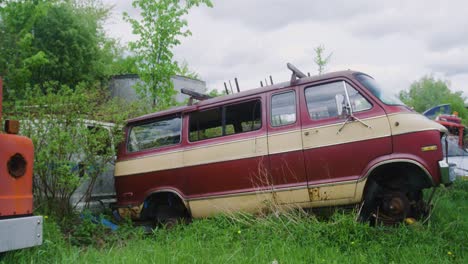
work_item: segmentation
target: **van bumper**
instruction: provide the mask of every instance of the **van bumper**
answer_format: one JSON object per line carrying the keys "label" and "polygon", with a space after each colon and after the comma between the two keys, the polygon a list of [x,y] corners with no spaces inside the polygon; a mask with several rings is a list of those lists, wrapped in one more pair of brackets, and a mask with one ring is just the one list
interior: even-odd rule
{"label": "van bumper", "polygon": [[43,240],[43,216],[28,216],[26,217],[22,217],[7,219],[0,220],[0,252],[4,252],[19,249],[37,246],[41,245]]}
{"label": "van bumper", "polygon": [[440,161],[439,160],[439,164],[441,179],[441,183],[445,185],[449,185],[453,183],[454,182],[456,177],[455,170],[456,165],[452,163],[448,163],[444,160]]}

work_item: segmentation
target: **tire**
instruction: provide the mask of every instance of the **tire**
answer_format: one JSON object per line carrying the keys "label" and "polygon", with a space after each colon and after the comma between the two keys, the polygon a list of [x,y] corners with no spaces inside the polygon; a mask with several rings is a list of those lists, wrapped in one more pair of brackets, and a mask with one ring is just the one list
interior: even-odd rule
{"label": "tire", "polygon": [[377,223],[381,222],[385,225],[394,225],[403,222],[406,218],[410,216],[411,209],[411,205],[409,200],[406,194],[400,191],[392,191],[384,194],[377,208],[378,210],[376,215],[376,219]]}
{"label": "tire", "polygon": [[412,207],[407,195],[407,194],[401,191],[397,190],[386,189],[379,186],[371,186],[367,193],[363,203],[359,218],[363,222],[368,222],[372,225],[377,225],[381,224],[386,225],[395,225],[403,222],[408,217],[412,216]]}
{"label": "tire", "polygon": [[163,226],[169,229],[175,226],[179,223],[182,223],[187,222],[187,216],[183,211],[179,210],[178,210],[167,205],[160,205],[157,207],[156,216],[156,220],[155,218],[156,225]]}

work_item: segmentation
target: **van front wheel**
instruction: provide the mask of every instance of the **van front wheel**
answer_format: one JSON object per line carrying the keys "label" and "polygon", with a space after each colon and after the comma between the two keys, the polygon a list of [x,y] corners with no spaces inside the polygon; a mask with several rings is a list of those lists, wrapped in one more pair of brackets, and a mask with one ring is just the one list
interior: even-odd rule
{"label": "van front wheel", "polygon": [[423,198],[421,190],[410,192],[406,192],[398,190],[389,190],[379,186],[373,189],[374,193],[368,193],[368,195],[364,201],[363,207],[360,214],[360,221],[368,221],[373,225],[379,224],[388,225],[395,225],[402,222],[407,218],[420,219],[428,215],[430,208],[426,203]]}
{"label": "van front wheel", "polygon": [[411,205],[409,200],[405,193],[396,191],[385,193],[378,204],[377,210],[373,213],[372,217],[375,219],[376,223],[382,223],[386,225],[393,225],[401,222],[410,215]]}

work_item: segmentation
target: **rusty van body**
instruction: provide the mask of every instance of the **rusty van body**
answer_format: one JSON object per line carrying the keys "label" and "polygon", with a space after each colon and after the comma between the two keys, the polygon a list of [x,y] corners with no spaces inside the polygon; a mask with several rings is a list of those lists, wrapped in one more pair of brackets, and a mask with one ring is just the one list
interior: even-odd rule
{"label": "rusty van body", "polygon": [[361,214],[366,219],[373,216],[377,210],[394,221],[420,214],[415,205],[423,202],[422,189],[450,183],[448,166],[443,157],[441,142],[446,131],[444,127],[409,109],[397,99],[387,95],[370,76],[360,72],[344,71],[309,77],[293,71],[292,81],[201,101],[195,104],[147,115],[129,120],[125,129],[126,141],[120,145],[114,174],[117,197],[116,207],[123,213],[130,213],[141,219],[162,219],[174,216],[206,217],[223,212],[242,211],[257,212],[271,200],[280,205],[294,205],[302,208],[358,204],[364,202]]}

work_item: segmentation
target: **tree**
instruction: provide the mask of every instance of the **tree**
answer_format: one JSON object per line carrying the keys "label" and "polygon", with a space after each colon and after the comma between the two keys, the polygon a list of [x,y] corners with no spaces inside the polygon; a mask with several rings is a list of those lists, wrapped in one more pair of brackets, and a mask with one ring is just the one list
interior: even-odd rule
{"label": "tree", "polygon": [[332,54],[332,53],[326,56],[324,55],[325,49],[326,48],[322,45],[320,45],[314,49],[316,54],[315,55],[314,62],[317,64],[318,68],[318,74],[321,75],[324,71],[326,66],[329,62],[331,58]]}
{"label": "tree", "polygon": [[132,5],[141,10],[142,20],[137,20],[124,13],[124,19],[132,25],[133,33],[139,36],[138,40],[130,43],[130,48],[134,53],[137,59],[137,65],[138,73],[142,81],[135,87],[140,96],[144,98],[149,97],[154,108],[157,105],[159,109],[165,108],[174,103],[174,91],[171,77],[180,71],[177,62],[174,60],[172,51],[175,46],[180,45],[180,39],[191,35],[191,32],[187,29],[188,23],[184,16],[188,14],[189,10],[200,5],[212,6],[211,0],[188,0],[184,1],[176,0],[133,0]]}
{"label": "tree", "polygon": [[119,54],[113,61],[111,70],[112,74],[137,74],[138,72],[137,66],[136,64],[137,60],[135,56],[129,55]]}
{"label": "tree", "polygon": [[4,75],[7,97],[22,97],[27,88],[39,85],[45,91],[44,83],[54,81],[72,88],[82,81],[92,82],[104,80],[111,72],[110,68],[115,56],[114,41],[105,36],[102,25],[110,9],[103,7],[98,0],[92,0],[85,2],[77,1],[67,1],[23,0],[21,1],[6,1],[0,9],[0,67],[0,75]]}
{"label": "tree", "polygon": [[[87,184],[83,200],[89,197],[98,176],[107,168],[106,164],[114,160],[115,154],[109,135],[116,144],[123,139],[121,128],[126,118],[142,114],[140,105],[123,105],[118,99],[110,100],[107,90],[102,89],[103,81],[116,70],[122,68],[131,69],[134,65],[131,59],[123,56],[123,50],[116,41],[105,36],[102,26],[109,10],[101,5],[99,0],[12,0],[0,3],[0,75],[5,76],[6,92],[7,98],[4,105],[5,117],[21,121],[21,133],[31,138],[35,146],[34,183],[35,206],[41,208],[43,212],[64,216],[71,212],[76,204],[70,204],[70,198],[83,183]],[[101,121],[113,122],[115,126],[105,127]]]}
{"label": "tree", "polygon": [[[91,87],[80,83],[74,90],[62,84],[59,89],[56,82],[44,84],[49,91],[44,94],[39,86],[27,90],[23,99],[13,102],[7,101],[5,107],[5,116],[21,121],[21,134],[33,139],[35,151],[34,170],[34,190],[35,206],[41,208],[42,212],[62,217],[71,213],[77,204],[71,204],[71,198],[79,186],[86,184],[85,192],[79,199],[86,202],[90,196],[97,178],[108,168],[107,164],[113,161],[116,154],[115,149],[111,142],[118,143],[124,138],[121,129],[127,116],[128,107],[123,108],[118,106],[115,102],[106,100],[107,94],[97,87]],[[103,120],[114,123],[114,126],[107,126],[102,122],[98,122],[95,120]]]}
{"label": "tree", "polygon": [[404,90],[400,92],[399,96],[402,101],[409,106],[413,107],[418,112],[422,112],[437,105],[444,104],[450,104],[453,112],[454,111],[458,112],[464,123],[468,125],[468,112],[465,107],[465,102],[466,98],[463,96],[461,91],[453,92],[449,89],[449,82],[444,80],[436,79],[432,76],[423,76],[420,80],[413,82],[408,90]]}

